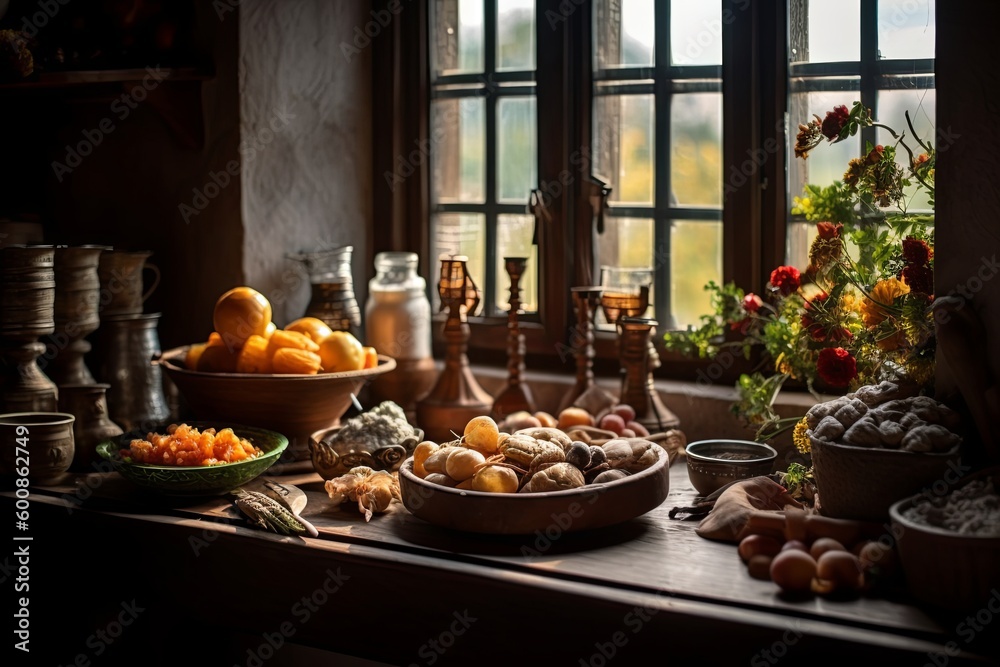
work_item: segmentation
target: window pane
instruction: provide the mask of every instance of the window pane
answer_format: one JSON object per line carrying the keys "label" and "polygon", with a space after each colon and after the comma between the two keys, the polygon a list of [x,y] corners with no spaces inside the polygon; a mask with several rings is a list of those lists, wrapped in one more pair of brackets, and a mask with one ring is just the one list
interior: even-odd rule
{"label": "window pane", "polygon": [[535,70],[535,0],[499,0],[497,6],[497,70]]}
{"label": "window pane", "polygon": [[609,200],[613,203],[628,203],[652,205],[654,201],[654,99],[652,95],[606,95],[595,98],[595,160],[594,169],[596,174],[609,180],[612,190]]}
{"label": "window pane", "polygon": [[[905,113],[908,111],[918,138],[930,145],[935,145],[936,111],[936,97],[935,90],[913,90],[879,91],[877,120],[892,128],[899,134],[905,132],[904,140],[916,156],[923,152],[906,123]],[[930,209],[929,199],[925,190],[918,191],[915,185],[906,191],[908,197],[907,208],[913,210]],[[896,143],[887,130],[877,129],[877,141],[882,144],[891,144]],[[909,154],[899,145],[896,156],[897,160],[908,172]],[[939,151],[943,146],[935,146]]]}
{"label": "window pane", "polygon": [[433,72],[435,76],[483,71],[483,3],[479,0],[435,0],[433,7],[436,29],[432,30],[432,43]]}
{"label": "window pane", "polygon": [[789,224],[787,244],[787,264],[803,270],[809,265],[808,250],[818,233],[816,225],[810,222],[794,222]]}
{"label": "window pane", "polygon": [[538,312],[538,260],[537,247],[532,244],[535,216],[502,214],[498,218],[497,229],[496,284],[495,302],[501,311],[509,311],[509,298],[510,278],[505,268],[504,257],[527,257],[526,270],[519,280],[521,308],[524,312]]}
{"label": "window pane", "polygon": [[670,4],[671,44],[671,60],[673,65],[722,65],[722,3],[702,0],[673,0]]}
{"label": "window pane", "polygon": [[824,119],[826,112],[839,105],[844,105],[850,108],[861,95],[856,91],[799,93],[791,95],[791,104],[789,124],[789,154],[788,158],[789,194],[792,197],[801,195],[806,184],[813,184],[825,187],[843,179],[849,160],[860,155],[861,149],[860,134],[836,144],[829,144],[825,140],[810,152],[807,159],[794,157],[793,148],[798,124],[807,122],[812,119],[814,114]]}
{"label": "window pane", "polygon": [[670,281],[672,312],[677,327],[699,324],[701,315],[711,312],[710,294],[703,289],[710,279],[722,285],[722,224],[715,222],[699,222],[673,221],[670,226],[671,244],[671,272]]}
{"label": "window pane", "polygon": [[880,56],[885,59],[923,59],[935,57],[935,17],[933,0],[878,0],[878,41]]}
{"label": "window pane", "polygon": [[434,263],[430,271],[432,278],[431,290],[433,307],[436,311],[441,303],[436,288],[436,279],[440,272],[440,255],[464,255],[468,257],[467,270],[481,293],[485,289],[486,227],[484,214],[448,213],[432,215],[431,255]]}
{"label": "window pane", "polygon": [[835,62],[860,60],[860,0],[792,0],[790,11],[790,42],[792,62]]}
{"label": "window pane", "polygon": [[432,174],[434,202],[454,202],[483,203],[485,196],[485,168],[484,99],[471,98],[437,100],[432,103]]}
{"label": "window pane", "polygon": [[536,115],[536,99],[532,97],[504,97],[497,102],[497,169],[498,179],[497,196],[500,201],[527,202],[531,189],[537,186]]}
{"label": "window pane", "polygon": [[[652,219],[638,218],[614,217],[605,217],[605,232],[598,237],[598,259],[597,266],[610,266],[626,268],[634,268],[655,266],[654,255],[654,224]],[[602,312],[598,312],[595,321],[602,329],[611,330]],[[651,287],[650,296],[650,304],[655,301]],[[646,316],[652,316],[652,307],[647,311]],[[604,276],[598,275],[596,279],[600,280]]]}
{"label": "window pane", "polygon": [[655,28],[654,14],[654,0],[595,0],[594,33],[597,69],[639,66],[652,66],[654,62]]}
{"label": "window pane", "polygon": [[722,200],[722,94],[708,93],[704,94],[686,94],[673,96],[671,110],[671,204],[721,206]]}

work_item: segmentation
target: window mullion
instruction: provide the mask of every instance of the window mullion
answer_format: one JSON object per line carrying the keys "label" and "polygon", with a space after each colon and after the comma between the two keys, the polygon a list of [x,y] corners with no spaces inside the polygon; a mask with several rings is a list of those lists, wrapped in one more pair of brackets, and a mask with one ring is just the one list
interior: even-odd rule
{"label": "window mullion", "polygon": [[[860,92],[862,104],[871,109],[873,117],[878,118],[879,57],[878,40],[878,0],[861,0],[861,69]],[[877,133],[875,127],[863,127],[861,131],[861,148],[862,152],[867,143],[875,144]]]}
{"label": "window mullion", "polygon": [[[486,255],[484,271],[483,300],[484,306],[482,312],[484,316],[490,317],[496,315],[496,279],[497,261],[496,257],[497,239],[497,157],[497,109],[499,96],[491,91],[499,89],[487,87],[485,101],[485,137],[486,141],[485,168],[486,187],[485,198]],[[498,25],[497,0],[484,0],[484,71],[488,81],[496,72]]]}
{"label": "window mullion", "polygon": [[654,78],[655,149],[654,156],[654,245],[654,258],[658,289],[654,290],[654,312],[658,314],[660,330],[675,329],[676,325],[672,312],[670,283],[672,278],[671,253],[671,222],[669,218],[669,210],[672,203],[671,188],[670,117],[672,89],[671,74],[670,3],[657,3],[654,12],[655,31]]}

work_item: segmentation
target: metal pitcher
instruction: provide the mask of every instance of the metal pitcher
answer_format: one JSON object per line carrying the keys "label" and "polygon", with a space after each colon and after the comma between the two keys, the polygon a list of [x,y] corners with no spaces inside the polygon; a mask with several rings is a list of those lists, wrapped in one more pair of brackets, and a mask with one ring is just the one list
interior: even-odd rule
{"label": "metal pitcher", "polygon": [[170,411],[165,394],[161,369],[151,361],[161,353],[161,349],[157,329],[160,313],[104,317],[98,330],[95,348],[99,353],[99,360],[95,366],[99,381],[110,385],[107,396],[108,414],[111,420],[127,431],[144,428],[170,419]]}

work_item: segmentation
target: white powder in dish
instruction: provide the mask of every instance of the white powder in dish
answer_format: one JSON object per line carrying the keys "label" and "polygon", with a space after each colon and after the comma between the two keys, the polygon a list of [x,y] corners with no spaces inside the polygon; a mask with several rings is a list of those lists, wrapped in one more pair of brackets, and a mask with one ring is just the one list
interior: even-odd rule
{"label": "white powder in dish", "polygon": [[932,526],[966,535],[985,537],[1000,537],[1000,497],[992,477],[972,481],[944,496],[922,496],[909,508],[902,512],[903,517],[915,523]]}

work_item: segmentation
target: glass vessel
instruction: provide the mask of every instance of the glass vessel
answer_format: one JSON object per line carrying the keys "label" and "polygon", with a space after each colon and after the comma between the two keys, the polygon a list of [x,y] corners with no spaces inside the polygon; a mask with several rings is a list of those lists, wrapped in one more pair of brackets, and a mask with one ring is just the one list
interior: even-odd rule
{"label": "glass vessel", "polygon": [[371,386],[372,397],[377,401],[391,400],[401,406],[411,417],[415,415],[416,402],[430,391],[437,374],[432,354],[432,308],[426,292],[426,280],[417,274],[418,254],[411,252],[383,252],[377,254],[374,261],[376,276],[369,281],[369,293],[365,309],[365,330],[366,344],[375,348],[377,352],[394,358],[397,363],[395,370],[373,379]]}
{"label": "glass vessel", "polygon": [[288,258],[301,263],[307,271],[311,285],[311,298],[303,316],[319,318],[335,330],[349,331],[356,336],[360,336],[361,316],[360,308],[354,293],[351,266],[353,246],[343,246],[333,249],[288,255]]}

